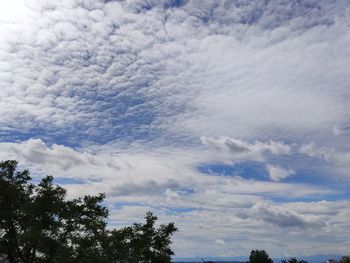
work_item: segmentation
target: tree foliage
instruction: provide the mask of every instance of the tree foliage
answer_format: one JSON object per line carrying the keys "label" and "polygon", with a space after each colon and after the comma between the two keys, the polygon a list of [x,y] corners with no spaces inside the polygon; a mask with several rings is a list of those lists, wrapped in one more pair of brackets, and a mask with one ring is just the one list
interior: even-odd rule
{"label": "tree foliage", "polygon": [[287,260],[288,259],[283,259],[282,258],[281,263],[308,263],[307,261],[303,260],[298,260],[297,258],[293,257],[292,257]]}
{"label": "tree foliage", "polygon": [[17,171],[17,161],[8,160],[0,163],[0,256],[6,257],[9,263],[21,262],[26,263],[85,263],[94,262],[99,263],[122,262],[170,262],[171,257],[174,253],[170,248],[172,235],[177,230],[172,222],[155,228],[157,217],[150,212],[146,214],[146,224],[141,223],[121,229],[107,230],[105,220],[108,215],[108,209],[102,205],[105,195],[89,196],[68,200],[66,198],[66,190],[60,186],[53,184],[53,176],[45,176],[38,185],[32,184],[29,170]]}
{"label": "tree foliage", "polygon": [[109,247],[113,248],[112,252],[115,259],[119,262],[131,263],[146,262],[152,262],[157,263],[168,262],[172,261],[170,256],[174,254],[170,247],[171,242],[170,237],[177,230],[173,223],[169,223],[168,225],[162,225],[158,228],[155,227],[155,223],[158,218],[148,211],[145,218],[147,223],[143,224],[138,224],[118,230],[112,230],[110,238],[113,244]]}
{"label": "tree foliage", "polygon": [[249,259],[249,263],[273,263],[272,259],[269,256],[266,252],[265,250],[252,250]]}
{"label": "tree foliage", "polygon": [[350,263],[350,256],[343,256],[339,261],[339,263]]}

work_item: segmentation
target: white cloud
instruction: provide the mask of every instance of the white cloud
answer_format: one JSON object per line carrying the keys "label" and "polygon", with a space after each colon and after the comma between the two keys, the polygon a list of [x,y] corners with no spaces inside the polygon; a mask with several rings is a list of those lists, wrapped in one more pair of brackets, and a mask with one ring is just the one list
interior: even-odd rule
{"label": "white cloud", "polygon": [[[0,103],[2,124],[29,132],[33,129],[43,130],[45,134],[60,133],[67,144],[84,136],[105,142],[112,140],[133,140],[141,134],[148,133],[151,137],[166,140],[180,134],[198,137],[204,134],[214,138],[223,135],[244,139],[269,138],[275,136],[278,141],[290,136],[302,137],[304,133],[311,134],[320,129],[331,131],[334,126],[346,126],[345,110],[348,106],[346,101],[342,100],[347,91],[346,85],[337,79],[347,79],[348,71],[346,66],[348,57],[346,46],[349,36],[346,25],[349,21],[341,7],[345,3],[325,1],[296,4],[281,0],[268,2],[250,1],[242,5],[234,2],[220,1],[187,1],[175,3],[170,1],[79,1],[72,0],[53,3],[45,1],[17,1],[26,11],[23,19],[2,23],[1,49],[3,98]],[[331,57],[332,65],[326,63]],[[22,120],[14,121],[19,115]],[[68,134],[74,137],[68,140]]]}
{"label": "white cloud", "polygon": [[215,244],[222,245],[226,244],[225,243],[225,241],[220,239],[217,239],[215,242]]}
{"label": "white cloud", "polygon": [[350,153],[346,152],[340,152],[333,148],[323,147],[318,147],[313,143],[309,143],[311,144],[306,144],[300,147],[300,153],[307,155],[311,157],[314,157],[326,160],[328,162],[334,163],[340,165],[350,165]]}
{"label": "white cloud", "polygon": [[[205,246],[207,252],[213,255],[222,255],[231,253],[233,247],[237,255],[247,254],[252,247],[258,247],[261,242],[268,242],[270,251],[278,256],[279,245],[272,240],[280,238],[287,233],[275,229],[290,227],[295,229],[285,251],[295,250],[301,253],[302,249],[292,245],[294,241],[313,242],[310,234],[304,234],[312,224],[320,227],[319,235],[327,235],[333,230],[337,235],[348,226],[349,211],[345,202],[322,202],[308,203],[298,202],[276,203],[268,201],[270,197],[275,198],[281,197],[290,200],[306,197],[315,197],[334,193],[328,189],[318,188],[309,185],[274,182],[265,182],[248,180],[238,177],[221,177],[201,174],[194,169],[195,165],[206,159],[206,155],[202,155],[198,152],[178,152],[175,148],[146,154],[141,152],[125,153],[90,153],[60,145],[48,146],[40,140],[34,140],[18,143],[0,143],[0,159],[14,158],[19,160],[22,167],[29,167],[35,177],[48,173],[52,174],[58,179],[77,179],[84,180],[80,183],[67,181],[64,186],[72,196],[103,192],[107,194],[107,204],[111,211],[111,227],[117,227],[140,221],[145,211],[152,210],[159,216],[161,222],[174,221],[181,231],[176,235],[174,247],[179,255],[201,255]],[[212,247],[216,240],[224,240],[225,244]],[[241,237],[241,245],[236,248],[237,236]],[[186,246],[182,245],[186,239]]]}
{"label": "white cloud", "polygon": [[[36,170],[65,178],[74,178],[86,180],[87,184],[77,184],[67,187],[77,191],[73,194],[83,194],[88,185],[93,193],[106,192],[112,196],[126,196],[132,194],[143,196],[164,194],[168,197],[171,190],[181,194],[182,189],[187,188],[194,192],[191,199],[201,203],[206,200],[203,204],[209,207],[214,206],[221,194],[223,205],[231,204],[224,198],[225,194],[262,194],[282,196],[299,197],[315,194],[324,194],[332,192],[326,189],[310,187],[302,184],[294,185],[270,182],[251,181],[238,177],[215,177],[199,173],[196,169],[197,165],[208,160],[206,155],[196,151],[189,151],[184,154],[178,149],[165,149],[151,153],[144,152],[116,153],[98,153],[94,154],[87,152],[74,150],[68,147],[55,144],[49,147],[39,139],[32,139],[21,143],[0,143],[1,159],[16,159]],[[300,191],[292,191],[296,186]],[[187,195],[183,195],[184,201]]]}
{"label": "white cloud", "polygon": [[289,168],[290,169],[285,169],[277,165],[267,164],[266,167],[266,169],[268,173],[271,180],[275,181],[279,181],[284,179],[295,174],[295,171]]}

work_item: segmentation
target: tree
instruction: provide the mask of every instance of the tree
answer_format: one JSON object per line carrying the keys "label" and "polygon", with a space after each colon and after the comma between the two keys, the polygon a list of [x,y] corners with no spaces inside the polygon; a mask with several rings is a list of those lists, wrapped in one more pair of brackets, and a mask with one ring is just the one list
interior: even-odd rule
{"label": "tree", "polygon": [[339,261],[339,263],[350,263],[350,256],[343,256]]}
{"label": "tree", "polygon": [[300,260],[300,262],[297,258],[293,257],[289,258],[291,259],[285,260],[287,259],[283,259],[282,258],[281,263],[306,263],[308,262],[304,260]]}
{"label": "tree", "polygon": [[[29,206],[30,202],[29,196],[33,195],[33,190],[34,186],[28,182],[30,181],[29,171],[25,170],[21,172],[16,172],[17,162],[13,161],[0,162],[0,208],[0,239],[1,237],[0,246],[0,253],[7,255],[8,261],[11,263],[18,261],[19,259],[24,261],[24,253],[28,254],[30,258],[31,251],[21,249],[21,247],[24,243],[25,234],[23,234],[25,230],[25,224],[27,223]],[[19,237],[19,233],[21,233],[24,238]]]}
{"label": "tree", "polygon": [[28,170],[16,171],[17,161],[6,161],[0,163],[0,205],[1,209],[0,216],[1,240],[0,253],[7,255],[9,263],[20,262],[28,263],[37,262],[87,262],[97,256],[99,258],[90,262],[101,262],[101,245],[104,237],[106,224],[104,220],[108,214],[107,209],[101,205],[104,197],[102,194],[95,196],[86,196],[82,198],[66,201],[66,191],[61,187],[53,184],[53,176],[45,176],[38,185],[32,184]]}
{"label": "tree", "polygon": [[0,163],[0,259],[6,257],[9,263],[21,262],[26,263],[80,263],[141,262],[170,262],[170,258],[173,252],[170,248],[171,241],[170,237],[177,230],[173,223],[155,228],[154,226],[157,219],[151,212],[147,213],[145,225],[138,224],[118,230],[107,231],[105,219],[108,215],[108,209],[102,205],[104,194],[93,196],[88,195],[81,198],[66,200],[66,190],[60,186],[54,185],[52,176],[45,176],[38,185],[32,184],[29,170],[17,171],[17,161],[5,161]]}
{"label": "tree", "polygon": [[177,229],[172,222],[166,225],[161,225],[157,228],[154,226],[157,219],[151,212],[148,212],[145,217],[145,224],[138,223],[138,224],[118,230],[114,230],[111,232],[110,241],[113,244],[109,247],[115,248],[112,252],[114,258],[119,262],[125,262],[136,263],[141,262],[164,263],[171,262],[171,257],[175,253],[170,249],[171,237]]}
{"label": "tree", "polygon": [[269,257],[265,250],[252,250],[249,259],[249,263],[273,263],[272,259]]}

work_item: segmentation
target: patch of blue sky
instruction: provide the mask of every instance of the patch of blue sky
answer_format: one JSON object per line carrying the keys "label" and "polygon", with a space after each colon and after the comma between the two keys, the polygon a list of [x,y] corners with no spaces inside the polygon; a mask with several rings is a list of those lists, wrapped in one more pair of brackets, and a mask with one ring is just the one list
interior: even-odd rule
{"label": "patch of blue sky", "polygon": [[163,209],[165,209],[166,214],[169,215],[177,215],[183,213],[189,213],[195,211],[202,211],[206,209],[201,208],[185,207],[163,207]]}
{"label": "patch of blue sky", "polygon": [[165,213],[169,215],[174,214],[182,213],[186,213],[198,210],[203,210],[203,208],[184,207],[170,206],[164,206],[154,205],[150,206],[149,204],[145,204],[137,202],[115,202],[117,203],[113,203],[113,208],[116,209],[121,209],[124,207],[129,207],[136,206],[141,207],[139,206],[150,207],[153,209],[159,211],[165,211]]}
{"label": "patch of blue sky", "polygon": [[292,168],[296,173],[282,180],[283,182],[288,183],[297,183],[308,184],[316,186],[331,188],[344,189],[344,190],[349,187],[349,182],[342,181],[340,176],[336,172],[332,164],[324,160],[317,158],[310,157],[302,154],[295,154],[291,156],[278,157],[272,158],[271,157],[268,163],[282,167],[286,169]]}
{"label": "patch of blue sky", "polygon": [[94,105],[88,109],[88,114],[92,116],[92,120],[88,122],[80,122],[78,126],[82,126],[84,133],[83,135],[89,140],[99,144],[103,144],[113,140],[123,139],[132,141],[140,139],[147,139],[151,135],[150,125],[154,120],[155,116],[153,107],[148,101],[140,95],[133,95],[120,93],[111,96],[99,95],[95,98],[90,98],[88,104]]}
{"label": "patch of blue sky", "polygon": [[329,201],[343,201],[350,200],[350,196],[349,192],[345,191],[341,191],[337,190],[337,191],[332,193],[319,195],[311,195],[300,197],[290,196],[292,197],[284,196],[265,196],[276,203],[281,203],[302,202],[308,202]]}
{"label": "patch of blue sky", "polygon": [[[79,184],[83,184],[87,183],[87,181],[82,179],[69,177],[54,177],[54,184],[62,185]],[[32,181],[35,185],[36,184],[40,183],[41,179],[46,176],[46,174],[40,173],[38,174],[32,176]]]}
{"label": "patch of blue sky", "polygon": [[127,202],[117,201],[119,202],[114,202],[112,205],[114,209],[122,209],[123,207],[138,206],[145,206],[145,207],[149,205],[147,205],[142,203],[136,202]]}
{"label": "patch of blue sky", "polygon": [[177,189],[177,193],[181,194],[182,195],[190,195],[196,193],[196,189],[192,188],[182,188],[178,190]]}
{"label": "patch of blue sky", "polygon": [[71,147],[73,148],[81,146],[82,138],[80,133],[80,138],[77,133],[73,135],[71,129],[68,129],[68,131],[61,129],[55,129],[47,127],[46,129],[40,128],[29,128],[24,130],[20,128],[15,129],[5,132],[0,133],[0,142],[17,142],[26,141],[30,139],[39,139],[49,146],[53,144],[59,144]]}
{"label": "patch of blue sky", "polygon": [[248,161],[250,162],[244,162],[231,165],[227,164],[218,163],[212,164],[204,164],[196,168],[202,173],[209,174],[216,176],[239,176],[246,179],[253,179],[261,181],[265,181],[269,180],[268,175],[265,169],[265,165],[262,163]]}
{"label": "patch of blue sky", "polygon": [[209,164],[203,164],[197,168],[200,172],[217,176],[239,176],[246,179],[252,179],[262,181],[269,181],[270,179],[266,167],[267,163],[280,166],[285,169],[292,168],[295,172],[295,174],[281,180],[282,181],[288,183],[302,183],[322,186],[326,185],[332,187],[338,186],[339,182],[334,180],[335,176],[329,176],[329,169],[323,172],[321,168],[326,169],[329,164],[328,164],[323,161],[310,158],[304,157],[304,162],[299,162],[293,159],[288,156],[288,159],[284,160],[280,158],[265,163],[249,161],[232,164],[213,163]]}
{"label": "patch of blue sky", "polygon": [[53,124],[45,125],[41,123],[32,123],[32,127],[23,127],[19,126],[0,131],[0,141],[9,142],[24,141],[33,138],[40,139],[49,145],[54,143],[61,144],[72,147],[78,147],[87,142],[98,144],[104,144],[114,140],[122,140],[132,142],[136,140],[151,140],[159,136],[159,131],[151,130],[150,125],[154,119],[154,114],[150,106],[145,104],[145,101],[140,99],[129,99],[125,98],[122,102],[117,102],[110,100],[99,103],[99,106],[88,114],[91,116],[89,120],[81,120],[70,124],[65,127],[57,127]]}
{"label": "patch of blue sky", "polygon": [[142,1],[138,2],[138,5],[135,5],[133,6],[136,12],[143,12],[148,11],[155,7],[160,5],[164,8],[166,9],[171,8],[176,8],[180,7],[188,2],[188,0],[168,0],[164,1]]}
{"label": "patch of blue sky", "polygon": [[85,180],[77,178],[63,177],[58,177],[56,178],[55,178],[54,182],[57,184],[61,185],[78,184],[85,184],[86,182]]}
{"label": "patch of blue sky", "polygon": [[189,1],[187,0],[170,0],[166,1],[164,5],[165,5],[165,8],[170,8],[179,7],[187,3]]}
{"label": "patch of blue sky", "polygon": [[322,171],[317,170],[313,170],[305,168],[301,169],[297,169],[296,174],[286,178],[282,180],[283,182],[288,183],[300,183],[316,185],[323,186],[325,185],[330,187],[335,186],[339,183],[337,183],[332,176],[325,176]]}
{"label": "patch of blue sky", "polygon": [[[300,165],[295,171],[295,174],[281,180],[282,183],[312,185],[314,187],[319,187],[325,189],[333,190],[331,193],[327,194],[307,196],[299,198],[291,197],[265,196],[275,201],[281,202],[298,201],[309,201],[307,202],[323,200],[333,201],[340,200],[350,200],[349,183],[341,180],[335,175],[329,174],[330,168],[323,172],[321,168],[325,168],[327,164],[323,161],[313,160],[313,164],[309,160],[303,164],[302,168]],[[231,165],[218,163],[212,164],[204,164],[196,168],[200,171],[200,172],[215,176],[238,176],[248,180],[265,181],[271,181],[265,167],[265,163],[247,161]],[[284,165],[282,160],[282,164],[277,163],[283,167],[289,168],[287,164]],[[306,167],[310,165],[311,168]]]}
{"label": "patch of blue sky", "polygon": [[35,138],[37,136],[43,135],[45,131],[41,128],[31,127],[33,128],[17,127],[9,127],[9,128],[2,130],[0,130],[0,142],[14,142],[27,140],[31,138]]}

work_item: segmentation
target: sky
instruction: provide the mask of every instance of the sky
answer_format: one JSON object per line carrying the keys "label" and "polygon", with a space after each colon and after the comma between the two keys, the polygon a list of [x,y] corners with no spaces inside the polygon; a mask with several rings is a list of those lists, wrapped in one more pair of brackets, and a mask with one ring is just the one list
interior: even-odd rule
{"label": "sky", "polygon": [[120,227],[142,221],[146,211],[153,211],[159,218],[160,223],[174,222],[179,229],[172,240],[176,256],[235,256],[248,255],[252,249],[264,249],[274,257],[293,255],[346,254],[350,245],[350,40],[350,2],[345,0],[77,0],[0,0],[0,160],[17,159],[21,168],[29,168],[35,181],[50,173],[68,190],[69,198],[104,192],[107,196],[105,204],[110,210],[109,227]]}

